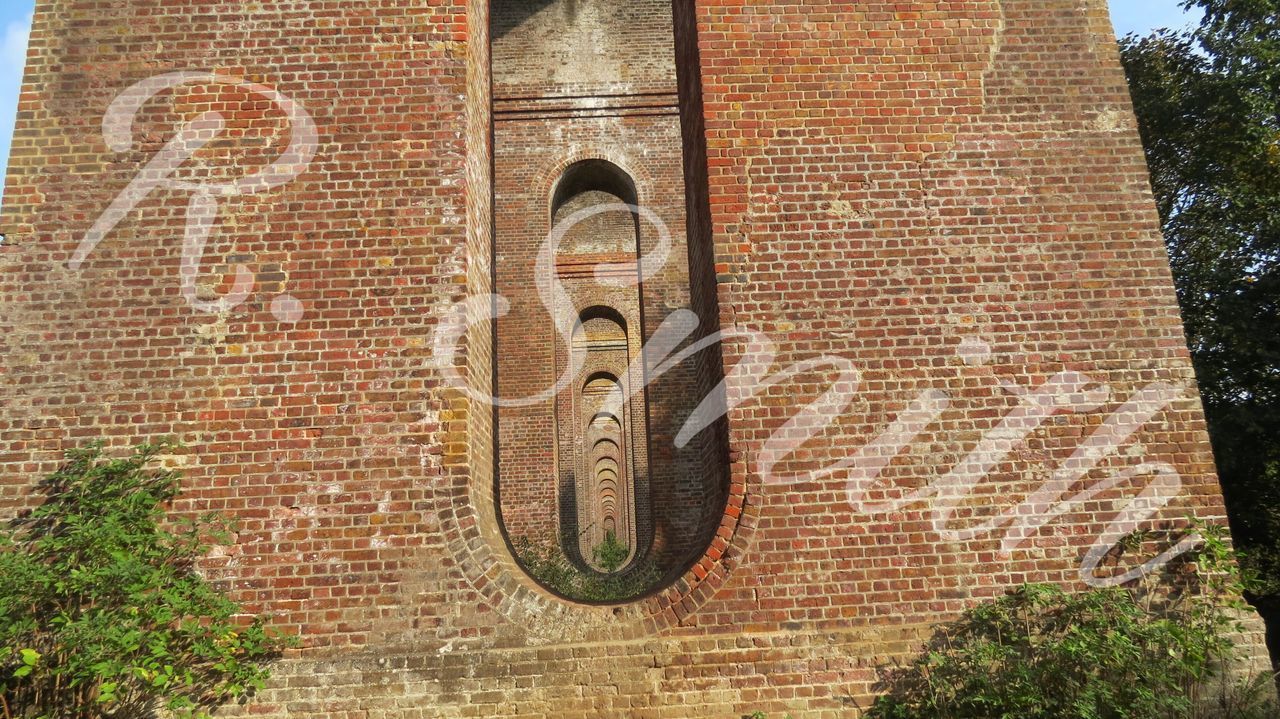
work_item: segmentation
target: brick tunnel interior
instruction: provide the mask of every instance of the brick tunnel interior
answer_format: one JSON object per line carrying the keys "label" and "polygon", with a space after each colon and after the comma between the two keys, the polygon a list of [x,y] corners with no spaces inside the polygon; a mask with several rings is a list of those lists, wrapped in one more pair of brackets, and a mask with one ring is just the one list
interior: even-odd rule
{"label": "brick tunnel interior", "polygon": [[[493,99],[495,289],[510,302],[510,311],[496,322],[497,445],[495,478],[500,518],[509,539],[555,548],[581,572],[602,572],[593,552],[611,535],[627,548],[620,572],[652,577],[635,590],[641,595],[680,575],[705,549],[725,507],[727,454],[723,422],[716,422],[679,447],[675,438],[698,404],[720,390],[718,349],[713,345],[664,372],[654,372],[662,359],[719,331],[707,204],[707,179],[696,56],[692,24],[679,21],[680,4],[651,0],[620,4],[598,0],[496,1],[491,16]],[[674,312],[698,319],[696,330],[667,352],[656,352],[649,342]]]}

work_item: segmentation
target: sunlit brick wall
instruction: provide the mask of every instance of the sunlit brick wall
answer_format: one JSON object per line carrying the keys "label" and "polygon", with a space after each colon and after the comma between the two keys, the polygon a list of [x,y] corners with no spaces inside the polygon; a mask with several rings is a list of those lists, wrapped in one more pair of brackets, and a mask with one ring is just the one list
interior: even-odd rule
{"label": "sunlit brick wall", "polygon": [[[768,336],[778,350],[771,370],[830,355],[849,359],[860,373],[857,390],[831,426],[773,467],[784,482],[765,484],[759,459],[768,439],[833,380],[827,368],[794,375],[731,410],[725,426],[730,474],[714,539],[692,568],[657,596],[615,608],[577,607],[539,591],[510,559],[495,495],[493,408],[467,397],[444,369],[483,391],[508,358],[482,321],[446,364],[431,342],[458,302],[504,283],[500,238],[511,202],[533,203],[538,174],[495,173],[488,131],[514,153],[496,161],[543,169],[563,158],[563,119],[505,122],[502,84],[490,101],[487,3],[305,0],[37,0],[30,61],[5,193],[0,271],[0,497],[11,512],[36,501],[31,488],[65,450],[100,437],[116,452],[139,440],[176,435],[186,446],[167,460],[188,475],[179,511],[220,510],[241,522],[236,542],[203,567],[238,599],[304,639],[251,711],[271,719],[490,717],[729,719],[759,710],[806,719],[854,717],[875,692],[877,668],[915,652],[936,623],[1027,580],[1079,586],[1080,558],[1148,477],[1138,476],[1051,520],[1006,555],[998,532],[945,540],[927,499],[881,513],[848,501],[848,473],[812,474],[859,451],[925,392],[945,393],[949,406],[883,472],[868,499],[898,498],[943,478],[1022,405],[1012,386],[1032,390],[1060,372],[1079,372],[1111,390],[1096,407],[1070,402],[1002,454],[951,518],[951,529],[979,524],[1040,489],[1108,418],[1153,381],[1178,387],[1178,396],[1069,489],[1076,493],[1142,462],[1175,467],[1183,490],[1162,517],[1223,516],[1217,484],[1123,75],[1102,0],[975,0],[956,2],[678,2],[679,73],[643,64],[633,79],[702,116],[581,121],[576,141],[633,165],[677,228],[690,216],[689,273],[712,268],[716,283],[671,279],[673,302]],[[278,154],[290,130],[278,111],[233,86],[182,87],[145,106],[130,149],[117,153],[102,140],[101,117],[121,90],[160,71],[213,70],[272,86],[306,106],[320,133],[315,159],[294,181],[257,194],[225,197],[197,279],[203,299],[229,292],[237,263],[253,271],[257,284],[245,304],[213,315],[193,308],[180,293],[179,266],[190,191],[161,188],[129,214],[76,272],[65,266],[87,229],[184,121],[216,107],[234,130],[181,171],[195,181],[240,174]],[[764,364],[740,339],[724,347],[724,368]],[[283,323],[270,309],[284,292],[303,302],[303,318]],[[530,341],[506,354],[550,363],[552,346]],[[699,125],[706,125],[706,192],[697,189],[698,161]],[[620,11],[631,29],[649,22],[634,3]],[[561,56],[573,67],[601,50]],[[754,388],[730,381],[731,397]]]}

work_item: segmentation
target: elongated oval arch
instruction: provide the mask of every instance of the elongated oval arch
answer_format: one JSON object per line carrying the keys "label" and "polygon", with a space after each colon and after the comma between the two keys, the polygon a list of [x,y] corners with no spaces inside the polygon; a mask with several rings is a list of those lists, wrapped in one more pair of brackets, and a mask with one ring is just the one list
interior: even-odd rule
{"label": "elongated oval arch", "polygon": [[[592,551],[611,532],[628,548],[628,562],[617,571],[628,589],[609,603],[638,601],[678,582],[682,592],[707,580],[688,571],[695,563],[706,562],[711,541],[738,518],[727,511],[730,487],[726,432],[721,421],[684,444],[674,441],[682,423],[721,382],[723,365],[717,345],[656,376],[646,344],[671,313],[692,311],[701,320],[689,343],[715,332],[719,321],[696,67],[693,4],[660,0],[608,3],[598,0],[501,0],[490,4],[490,84],[492,141],[492,292],[505,297],[511,309],[493,325],[493,383],[498,396],[550,386],[564,377],[563,388],[543,404],[513,409],[501,406],[493,414],[493,509],[509,547],[537,545],[563,556],[588,581],[599,572]],[[520,562],[534,584],[571,603],[585,600],[571,587],[553,586],[528,562]],[[534,276],[543,237],[559,236],[550,276]],[[640,99],[651,112],[632,112]],[[558,332],[573,323],[569,338]]]}

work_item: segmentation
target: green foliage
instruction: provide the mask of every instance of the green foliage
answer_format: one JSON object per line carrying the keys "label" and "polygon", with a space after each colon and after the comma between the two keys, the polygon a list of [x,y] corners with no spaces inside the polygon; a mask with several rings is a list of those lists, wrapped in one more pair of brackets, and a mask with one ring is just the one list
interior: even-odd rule
{"label": "green foliage", "polygon": [[1122,42],[1122,52],[1146,153],[1235,538],[1242,550],[1243,561],[1260,576],[1251,598],[1260,608],[1280,621],[1280,0],[1194,0],[1207,14],[1198,30],[1177,34],[1165,31],[1145,38],[1129,37]]}
{"label": "green foliage", "polygon": [[[887,673],[883,695],[868,713],[868,719],[1170,719],[1213,716],[1249,719],[1245,707],[1262,711],[1258,692],[1223,692],[1231,701],[1216,702],[1203,689],[1233,657],[1231,637],[1238,629],[1240,581],[1223,528],[1199,525],[1197,529],[1204,539],[1199,549],[1154,579],[1126,587],[1102,588],[1073,595],[1050,585],[1026,585],[1007,596],[969,610],[959,621],[942,627],[923,652],[909,666]],[[1129,549],[1141,549],[1152,537],[1138,535],[1130,539]]]}
{"label": "green foliage", "polygon": [[545,587],[566,598],[587,602],[612,602],[630,600],[643,595],[658,583],[661,573],[653,563],[644,563],[620,574],[603,574],[582,569],[573,564],[558,547],[550,544],[536,543],[525,537],[519,537],[514,543],[515,552],[521,564],[530,575]]}
{"label": "green foliage", "polygon": [[620,568],[630,553],[628,547],[619,541],[614,531],[610,530],[606,534],[604,541],[593,550],[595,562],[608,574],[613,574]]}
{"label": "green foliage", "polygon": [[177,473],[147,468],[165,446],[143,446],[127,459],[108,459],[98,445],[68,454],[68,462],[42,484],[46,502],[0,534],[0,695],[5,719],[91,719],[108,716],[127,719],[149,716],[160,707],[180,717],[203,717],[220,703],[250,695],[262,686],[269,673],[263,664],[290,643],[266,631],[263,618],[240,622],[241,610],[196,572],[193,565],[208,550],[205,541],[227,541],[227,526],[214,516],[183,522],[167,520],[164,507],[180,493]]}

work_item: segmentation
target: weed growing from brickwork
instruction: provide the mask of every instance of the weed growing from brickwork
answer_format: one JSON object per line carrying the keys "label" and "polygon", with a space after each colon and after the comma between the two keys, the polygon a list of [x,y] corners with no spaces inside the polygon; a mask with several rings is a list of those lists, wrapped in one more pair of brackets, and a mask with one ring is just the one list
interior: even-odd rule
{"label": "weed growing from brickwork", "polygon": [[205,542],[230,543],[229,526],[215,514],[184,522],[167,517],[165,509],[180,493],[178,473],[147,468],[168,445],[144,445],[126,459],[108,459],[97,444],[68,454],[68,463],[42,483],[45,503],[0,533],[0,715],[7,719],[94,719],[105,716],[127,719],[150,716],[161,707],[178,717],[199,718],[224,702],[248,697],[268,679],[266,664],[292,642],[266,630],[263,617],[241,622],[242,610],[195,571],[195,564],[209,549]]}
{"label": "weed growing from brickwork", "polygon": [[630,552],[627,546],[618,540],[615,531],[607,531],[604,541],[593,550],[593,555],[596,563],[603,569],[606,574],[613,574],[622,566]]}

